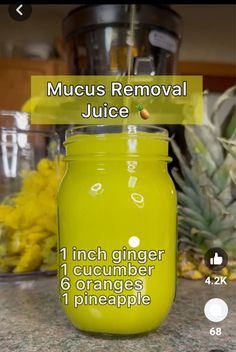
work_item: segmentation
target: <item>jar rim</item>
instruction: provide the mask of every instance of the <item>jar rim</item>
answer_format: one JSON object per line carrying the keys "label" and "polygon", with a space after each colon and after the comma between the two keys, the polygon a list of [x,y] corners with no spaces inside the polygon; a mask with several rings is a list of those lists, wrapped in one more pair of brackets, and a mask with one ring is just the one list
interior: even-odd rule
{"label": "jar rim", "polygon": [[[122,158],[122,155],[128,155],[134,159],[146,156],[150,159],[155,159],[157,158],[162,161],[170,161],[168,154],[168,143],[170,139],[168,136],[168,131],[161,127],[155,125],[145,124],[141,125],[90,125],[76,126],[66,131],[64,146],[66,147],[66,154],[65,161],[71,161],[80,158],[94,158],[94,156],[101,158]],[[156,151],[155,149],[156,143],[161,143]]]}
{"label": "jar rim", "polygon": [[66,130],[66,135],[65,133],[66,140],[71,137],[77,135],[91,134],[94,135],[117,134],[126,133],[130,136],[138,135],[139,132],[143,132],[150,133],[153,137],[153,133],[157,138],[161,136],[161,139],[169,139],[169,134],[167,129],[154,125],[141,124],[139,125],[133,125],[129,124],[125,125],[106,125],[98,124],[96,125],[86,125],[76,126]]}

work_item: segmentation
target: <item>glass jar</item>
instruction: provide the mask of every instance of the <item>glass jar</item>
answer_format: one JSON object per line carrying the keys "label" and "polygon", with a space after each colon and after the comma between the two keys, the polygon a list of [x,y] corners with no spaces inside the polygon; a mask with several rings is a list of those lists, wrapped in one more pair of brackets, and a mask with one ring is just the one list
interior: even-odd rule
{"label": "glass jar", "polygon": [[129,126],[91,126],[77,127],[67,131],[65,144],[66,150],[66,172],[60,187],[58,198],[59,238],[59,276],[60,296],[64,310],[75,327],[86,332],[130,335],[152,331],[159,326],[170,310],[175,295],[176,275],[176,195],[174,185],[167,171],[168,153],[168,131],[152,126]]}
{"label": "glass jar", "polygon": [[56,247],[57,243],[56,206],[56,194],[60,176],[60,170],[58,161],[59,155],[59,138],[52,128],[30,124],[30,114],[14,111],[0,111],[0,277],[12,276],[14,274],[19,277],[22,273],[31,273],[47,272],[56,269]]}

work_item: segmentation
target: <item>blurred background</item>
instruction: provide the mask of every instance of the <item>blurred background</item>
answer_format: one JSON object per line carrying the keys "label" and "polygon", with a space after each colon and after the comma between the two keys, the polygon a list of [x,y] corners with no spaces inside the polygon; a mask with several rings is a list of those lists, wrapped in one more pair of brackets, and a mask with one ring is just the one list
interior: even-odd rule
{"label": "blurred background", "polygon": [[[61,75],[65,74],[88,75],[170,75],[174,74],[203,75],[203,88],[208,91],[207,106],[209,114],[220,95],[235,84],[236,74],[236,43],[235,39],[236,27],[236,5],[138,5],[100,4],[91,6],[61,5],[32,5],[32,14],[23,22],[12,19],[8,6],[2,5],[0,15],[0,200],[0,272],[24,272],[39,269],[43,271],[56,269],[56,194],[58,182],[57,162],[59,155],[64,153],[63,142],[67,125],[31,125],[29,111],[37,106],[37,98],[30,99],[31,75]],[[192,167],[200,160],[204,160],[204,164],[199,168],[205,171],[209,161],[218,168],[224,168],[224,160],[229,168],[229,173],[234,174],[234,159],[229,164],[226,149],[230,146],[234,147],[234,139],[236,106],[232,106],[233,90],[217,107],[217,116],[213,116],[211,122],[216,131],[208,131],[205,126],[193,132],[198,136],[197,145],[188,145],[187,140],[193,140],[193,136],[186,137],[186,130],[183,125],[171,125],[165,126],[178,145],[185,161]],[[200,232],[200,240],[193,234],[189,244],[189,233],[195,229],[196,222],[187,229],[185,224],[184,234],[180,234],[184,240],[184,253],[194,250],[201,253],[197,260],[197,268],[205,251],[213,245]],[[43,260],[38,262],[29,261],[23,245],[19,246],[28,236],[28,232],[34,237],[34,224],[40,222],[40,229],[36,240],[43,248]],[[13,213],[7,225],[7,214],[14,205],[13,198],[16,191],[26,195],[21,214]],[[224,192],[226,200],[220,198],[219,205],[224,201],[231,202],[235,199],[235,186],[229,189],[228,183],[234,181],[226,179],[225,183],[214,189],[228,187]],[[201,278],[205,273],[199,273],[195,265],[186,265],[180,271],[186,278]],[[28,219],[28,198],[32,201],[32,196],[36,196],[35,202],[31,202],[31,213],[34,208],[35,220],[31,217],[27,224],[27,234],[18,230],[22,225],[21,217]],[[169,153],[173,160],[168,169],[181,169],[178,154],[170,144]],[[44,192],[49,186],[49,191],[42,200],[42,206],[38,206],[37,187]],[[214,160],[214,146],[221,151],[222,156],[219,166]],[[225,247],[228,239],[218,239],[217,234],[212,234],[213,242]],[[21,176],[28,170],[37,170],[38,174],[32,173],[32,186],[27,178]],[[235,233],[235,223],[229,226],[231,239]],[[50,204],[48,198],[51,194],[51,215],[44,204]],[[227,138],[227,145],[219,145],[219,138]],[[33,258],[38,257],[32,250],[29,255]],[[211,173],[209,185],[215,182]],[[8,231],[9,224],[14,231]],[[199,180],[201,175],[197,175],[195,179]],[[47,176],[51,174],[51,183]],[[215,198],[219,194],[214,190]],[[185,222],[189,218],[184,214]],[[190,262],[194,262],[195,258],[190,258]],[[207,151],[203,156],[200,151]],[[63,171],[63,163],[59,166]],[[176,186],[179,191],[179,185],[177,181]],[[180,263],[185,261],[180,257]],[[213,151],[209,155],[210,147]]]}
{"label": "blurred background", "polygon": [[[33,5],[31,16],[26,21],[18,22],[9,17],[7,5],[1,5],[0,20],[0,109],[20,109],[24,103],[30,96],[30,75],[35,74],[66,74],[68,70],[65,58],[64,45],[62,38],[62,20],[68,12],[74,9],[76,5]],[[234,84],[235,78],[236,47],[234,34],[236,30],[235,17],[235,5],[174,5],[170,6],[183,18],[183,34],[180,49],[177,73],[184,74],[204,74],[204,88],[211,91],[210,102],[215,100],[217,93],[223,91]]]}
{"label": "blurred background", "polygon": [[[118,344],[114,341],[80,339],[80,351],[114,351],[127,350],[147,352],[156,350],[168,352],[207,351],[206,346],[213,351],[236,351],[235,337],[236,231],[236,140],[236,106],[230,101],[236,97],[236,88],[231,88],[236,82],[236,5],[169,5],[182,17],[183,27],[178,16],[171,11],[156,13],[151,6],[139,5],[137,34],[133,45],[128,43],[130,32],[128,11],[110,11],[119,22],[100,26],[99,19],[107,20],[105,9],[74,11],[67,21],[66,30],[62,33],[63,18],[78,5],[32,5],[32,14],[27,20],[20,22],[9,17],[8,5],[0,5],[0,295],[2,308],[0,350],[4,352],[23,351],[78,351],[78,333],[72,329],[59,308],[56,298],[56,277],[49,280],[47,276],[55,276],[57,267],[57,210],[56,199],[57,191],[65,166],[60,154],[66,126],[56,126],[60,141],[53,125],[30,125],[30,116],[25,112],[30,111],[30,83],[32,75],[99,74],[127,74],[127,53],[132,52],[132,73],[141,68],[143,74],[170,74],[203,75],[204,89],[209,91],[207,102],[209,123],[191,128],[173,125],[167,126],[176,141],[170,154],[175,161],[169,165],[179,166],[171,173],[177,187],[179,199],[179,227],[178,276],[189,280],[180,279],[174,307],[166,323],[148,342],[143,338],[132,340],[129,345],[126,340]],[[213,326],[203,316],[203,304],[212,296],[225,298],[231,312],[230,319],[225,320],[223,339],[216,336],[209,342],[209,329]],[[227,278],[227,287],[215,287],[214,282],[209,286],[205,283],[205,277],[216,275],[205,264],[204,255],[211,247],[219,247],[227,251],[229,265],[217,273]],[[150,40],[150,33],[157,34],[159,42],[153,36]],[[88,21],[95,21],[88,31]],[[228,89],[223,98],[218,98]],[[41,277],[40,280],[25,281]]]}

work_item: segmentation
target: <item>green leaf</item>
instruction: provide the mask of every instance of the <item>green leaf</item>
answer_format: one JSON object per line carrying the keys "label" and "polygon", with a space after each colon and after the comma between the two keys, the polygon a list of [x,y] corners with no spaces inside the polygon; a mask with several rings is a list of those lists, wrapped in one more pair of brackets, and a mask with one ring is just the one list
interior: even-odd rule
{"label": "green leaf", "polygon": [[231,170],[230,173],[231,180],[233,181],[234,185],[236,185],[236,168],[235,170]]}
{"label": "green leaf", "polygon": [[214,196],[208,194],[207,188],[206,190],[206,195],[208,195],[209,208],[210,208],[209,212],[211,213],[211,221],[214,221],[215,217],[217,219],[221,216],[225,214],[227,214],[226,208],[223,203]]}
{"label": "green leaf", "polygon": [[202,171],[206,171],[209,176],[211,176],[216,169],[217,165],[209,151],[209,148],[207,148],[199,137],[194,131],[192,127],[186,125],[185,130],[185,136],[189,151],[193,160],[193,163],[199,163],[202,169]]}
{"label": "green leaf", "polygon": [[206,173],[203,172],[199,174],[198,175],[197,181],[200,187],[201,193],[201,194],[203,193],[205,194],[206,189],[208,192],[208,194],[216,195],[220,190],[214,183],[212,180]]}
{"label": "green leaf", "polygon": [[180,226],[178,226],[178,231],[180,234],[185,236],[186,237],[190,238],[191,237],[190,234],[189,230],[187,230]]}
{"label": "green leaf", "polygon": [[184,216],[182,219],[182,222],[187,223],[187,224],[192,226],[192,228],[199,230],[203,230],[203,232],[206,228],[206,227],[201,221],[193,219],[189,217]]}
{"label": "green leaf", "polygon": [[225,139],[230,139],[235,131],[236,131],[236,104],[234,105],[233,105],[226,116],[223,124],[222,125],[222,137],[227,138]]}
{"label": "green leaf", "polygon": [[180,243],[182,243],[190,245],[190,249],[192,249],[196,247],[196,243],[190,239],[188,238],[187,238],[183,237],[185,238],[180,238]]}
{"label": "green leaf", "polygon": [[199,207],[195,204],[191,198],[182,192],[178,192],[177,196],[178,198],[179,203],[184,206],[189,208],[194,209],[197,211],[199,211]]}
{"label": "green leaf", "polygon": [[179,214],[185,216],[185,217],[189,217],[193,219],[194,220],[201,221],[201,222],[206,224],[207,226],[206,220],[203,216],[198,210],[198,212],[192,209],[184,207],[180,207],[179,210]]}
{"label": "green leaf", "polygon": [[231,213],[232,215],[236,216],[236,199],[234,202],[230,204],[227,208],[227,211]]}
{"label": "green leaf", "polygon": [[197,190],[196,183],[196,182],[193,178],[193,177],[192,173],[190,169],[186,164],[187,163],[183,156],[182,155],[180,149],[174,140],[171,140],[171,144],[174,152],[180,163],[180,165],[181,171],[186,180],[187,180],[193,189]]}
{"label": "green leaf", "polygon": [[219,190],[219,191],[223,191],[230,183],[231,178],[230,177],[230,171],[232,168],[232,167],[234,160],[233,156],[229,153],[228,153],[224,161],[221,166],[217,169],[213,175],[212,180],[213,178],[214,183],[218,186]]}
{"label": "green leaf", "polygon": [[[211,122],[216,126],[218,126],[219,128],[219,118],[218,113],[224,102],[232,98],[236,95],[236,85],[228,89],[218,98],[213,107],[212,110],[210,117]],[[220,127],[219,129],[219,134],[221,134],[220,131]]]}
{"label": "green leaf", "polygon": [[232,202],[233,198],[232,189],[231,190],[231,185],[229,184],[223,191],[219,193],[217,197],[218,197],[219,200],[223,202],[222,203],[226,206],[227,206]]}
{"label": "green leaf", "polygon": [[185,224],[180,220],[178,223],[178,230],[184,232],[182,233],[186,233],[190,234],[190,227],[186,224]]}
{"label": "green leaf", "polygon": [[216,234],[219,234],[220,232],[233,229],[233,228],[236,224],[236,218],[234,217],[228,216],[228,217],[226,216],[224,220],[223,218],[220,222],[218,218],[214,220],[210,226],[211,231]]}
{"label": "green leaf", "polygon": [[205,230],[200,230],[199,232],[198,230],[198,235],[202,236],[202,238],[207,239],[213,239],[215,236],[215,234],[209,231]]}
{"label": "green leaf", "polygon": [[218,139],[216,135],[216,131],[210,127],[206,125],[200,125],[202,126],[195,125],[197,126],[186,126],[187,131],[192,131],[196,137],[197,137],[199,142],[201,142],[205,147],[209,153],[214,162],[217,166],[220,166],[224,160],[224,155],[222,146]]}
{"label": "green leaf", "polygon": [[[225,149],[235,158],[236,158],[236,141],[235,141],[231,139],[232,140],[227,140],[223,138],[219,138],[219,139],[222,143]],[[236,134],[235,132],[233,135],[234,137]]]}
{"label": "green leaf", "polygon": [[185,194],[194,199],[196,198],[197,200],[197,193],[190,187],[186,184],[182,178],[178,173],[176,169],[177,168],[175,168],[171,170],[171,172],[176,182]]}

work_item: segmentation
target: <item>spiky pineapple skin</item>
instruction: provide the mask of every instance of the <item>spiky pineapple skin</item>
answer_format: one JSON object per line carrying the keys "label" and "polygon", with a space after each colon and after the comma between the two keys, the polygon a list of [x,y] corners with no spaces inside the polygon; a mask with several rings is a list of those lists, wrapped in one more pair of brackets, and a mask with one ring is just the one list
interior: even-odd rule
{"label": "spiky pineapple skin", "polygon": [[209,269],[205,264],[204,257],[190,251],[184,251],[178,254],[178,259],[177,272],[178,276],[186,279],[197,280],[203,279],[209,276],[212,277],[216,277],[223,276],[230,280],[236,280],[236,261],[230,261],[227,266],[219,271],[215,272]]}

